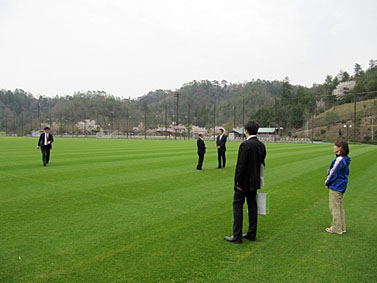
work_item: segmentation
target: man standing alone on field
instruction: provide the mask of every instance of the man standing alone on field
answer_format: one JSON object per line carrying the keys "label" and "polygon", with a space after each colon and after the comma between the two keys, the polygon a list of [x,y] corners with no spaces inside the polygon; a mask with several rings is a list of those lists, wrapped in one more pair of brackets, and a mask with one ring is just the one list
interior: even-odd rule
{"label": "man standing alone on field", "polygon": [[49,133],[50,128],[49,127],[45,127],[44,129],[44,133],[41,134],[38,142],[37,149],[41,149],[42,155],[42,159],[44,167],[45,166],[49,163],[50,155],[50,149],[51,151],[53,140],[54,142],[53,135]]}
{"label": "man standing alone on field", "polygon": [[220,169],[225,168],[226,160],[225,153],[226,149],[226,145],[227,137],[224,133],[224,130],[220,128],[218,132],[218,136],[216,142],[218,153],[218,165],[217,169]]}
{"label": "man standing alone on field", "polygon": [[199,157],[198,164],[196,169],[198,170],[202,170],[202,167],[207,146],[206,146],[203,138],[203,134],[201,133],[200,132],[197,142],[198,155]]}
{"label": "man standing alone on field", "polygon": [[[266,150],[264,144],[258,140],[257,135],[259,127],[258,123],[252,121],[245,124],[245,132],[247,140],[242,143],[239,148],[237,165],[236,166],[234,192],[233,211],[234,217],[233,236],[223,238],[227,241],[234,243],[241,244],[243,238],[247,239],[255,242],[257,230],[257,218],[258,214],[257,209],[257,203],[256,198],[257,190],[261,188],[261,167],[265,165]],[[243,207],[245,200],[247,198],[249,225],[248,230],[246,234],[242,234],[243,214]]]}

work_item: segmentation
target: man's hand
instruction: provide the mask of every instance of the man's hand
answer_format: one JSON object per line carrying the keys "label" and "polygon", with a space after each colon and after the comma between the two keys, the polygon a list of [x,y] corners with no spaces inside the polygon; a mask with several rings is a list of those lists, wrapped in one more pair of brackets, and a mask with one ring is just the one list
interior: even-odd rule
{"label": "man's hand", "polygon": [[40,146],[37,146],[36,149],[39,150],[40,148]]}
{"label": "man's hand", "polygon": [[51,144],[51,141],[48,141],[47,144]]}
{"label": "man's hand", "polygon": [[204,147],[207,148],[207,146]]}
{"label": "man's hand", "polygon": [[220,149],[220,146],[217,146],[217,149]]}
{"label": "man's hand", "polygon": [[243,190],[239,187],[237,186],[233,186],[236,187],[234,188],[240,191],[241,191]]}

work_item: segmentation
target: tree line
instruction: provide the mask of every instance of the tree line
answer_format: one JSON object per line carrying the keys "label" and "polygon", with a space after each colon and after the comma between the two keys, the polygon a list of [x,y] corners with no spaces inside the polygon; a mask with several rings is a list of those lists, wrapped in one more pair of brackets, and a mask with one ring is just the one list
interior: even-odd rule
{"label": "tree line", "polygon": [[[341,71],[335,76],[327,75],[323,84],[314,84],[311,88],[291,84],[288,77],[281,81],[252,80],[244,83],[229,83],[225,80],[221,81],[195,80],[184,85],[176,91],[168,90],[156,90],[135,99],[115,97],[103,91],[97,91],[77,92],[71,95],[50,97],[43,96],[37,97],[26,91],[19,89],[13,90],[0,90],[0,132],[12,129],[17,133],[40,129],[41,125],[55,123],[61,132],[69,132],[74,131],[74,126],[77,122],[85,120],[95,120],[99,127],[105,130],[125,130],[146,123],[147,128],[162,126],[178,121],[179,124],[211,128],[215,125],[222,125],[229,129],[235,127],[241,127],[244,121],[251,119],[257,119],[263,127],[283,127],[287,129],[294,129],[301,128],[306,120],[312,115],[318,114],[335,105],[349,102],[354,99],[353,93],[358,92],[357,100],[362,100],[376,97],[377,85],[377,60],[370,60],[368,69],[364,71],[359,64],[355,64],[353,75]],[[342,82],[355,81],[355,87],[338,100],[333,94],[334,89]]]}

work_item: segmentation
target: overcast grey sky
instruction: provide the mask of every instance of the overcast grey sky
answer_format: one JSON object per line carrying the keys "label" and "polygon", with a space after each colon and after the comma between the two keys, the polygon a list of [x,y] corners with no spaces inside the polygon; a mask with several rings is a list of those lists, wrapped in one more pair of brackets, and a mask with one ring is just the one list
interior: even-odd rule
{"label": "overcast grey sky", "polygon": [[67,95],[79,90],[104,90],[116,96],[136,97],[156,89],[175,89],[192,80],[226,80],[230,82],[241,82],[259,78],[271,80],[289,77],[293,83],[310,86],[324,81],[326,74],[336,75],[341,68],[352,73],[355,61],[367,68],[369,59],[377,59],[377,0],[301,0],[284,1],[224,0],[84,0],[0,0],[0,88],[12,89],[21,88],[36,95]]}

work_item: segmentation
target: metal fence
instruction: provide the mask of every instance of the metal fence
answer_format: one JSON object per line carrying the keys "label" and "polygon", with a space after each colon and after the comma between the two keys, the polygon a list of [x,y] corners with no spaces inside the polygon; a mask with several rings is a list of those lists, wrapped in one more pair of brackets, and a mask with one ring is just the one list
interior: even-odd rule
{"label": "metal fence", "polygon": [[[94,119],[84,119],[77,121],[70,117],[56,117],[49,115],[30,116],[22,115],[0,115],[0,136],[29,136],[38,135],[45,125],[51,127],[52,132],[59,136],[66,137],[118,138],[131,139],[166,139],[189,140],[197,137],[199,132],[203,132],[207,139],[214,139],[218,128],[224,125],[218,125],[216,121],[220,120],[222,113],[216,109],[216,103],[208,111],[213,113],[212,123],[211,127],[201,128],[195,126],[197,118],[190,113],[191,105],[182,105],[187,111],[179,111],[179,96],[177,96],[175,111],[167,112],[167,105],[161,113],[149,113],[148,108],[145,107],[143,116],[136,118],[128,115],[128,110],[124,117],[104,117],[97,114]],[[303,128],[299,129],[284,129],[281,137],[276,138],[276,136],[264,137],[265,141],[278,142],[276,141],[288,142],[329,141],[339,138],[357,142],[377,142],[376,124],[377,112],[377,98],[365,101],[358,101],[356,94],[354,102],[346,107],[339,105],[322,113],[308,115]],[[235,115],[236,105],[230,106],[234,111],[233,117],[229,117],[234,128],[241,128],[247,119],[244,105],[237,107],[242,110],[240,115]],[[265,127],[272,126],[280,129],[280,125],[260,125]],[[232,130],[228,126],[228,131]]]}

